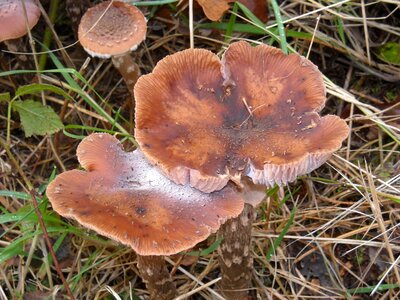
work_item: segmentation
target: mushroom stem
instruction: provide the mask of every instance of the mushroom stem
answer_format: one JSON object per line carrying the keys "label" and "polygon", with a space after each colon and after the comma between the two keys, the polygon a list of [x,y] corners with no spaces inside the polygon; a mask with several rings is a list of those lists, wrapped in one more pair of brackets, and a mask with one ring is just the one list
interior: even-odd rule
{"label": "mushroom stem", "polygon": [[150,299],[157,300],[169,300],[175,298],[176,294],[176,288],[172,280],[172,278],[166,266],[165,261],[163,256],[145,256],[137,255],[138,263],[138,268],[141,276],[143,280],[146,284],[148,290],[150,294]]}
{"label": "mushroom stem", "polygon": [[141,74],[139,66],[137,65],[135,61],[129,53],[126,54],[112,57],[112,61],[115,67],[119,72],[123,78],[127,86],[129,91],[133,98],[133,88]]}
{"label": "mushroom stem", "polygon": [[251,235],[252,225],[255,218],[255,211],[252,205],[246,203],[242,212],[237,218],[231,219],[221,226],[220,230],[218,232],[218,236],[223,238],[222,242],[218,250],[219,255],[218,259],[222,274],[222,279],[220,282],[220,288],[227,299],[234,300],[240,300],[245,299],[248,294],[247,290],[250,286],[252,269],[253,269],[253,259],[251,253]]}

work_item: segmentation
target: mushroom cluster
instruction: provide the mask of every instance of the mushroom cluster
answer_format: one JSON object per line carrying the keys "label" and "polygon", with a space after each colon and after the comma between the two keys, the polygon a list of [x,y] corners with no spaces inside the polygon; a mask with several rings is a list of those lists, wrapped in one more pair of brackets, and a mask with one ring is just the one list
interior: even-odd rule
{"label": "mushroom cluster", "polygon": [[[142,275],[153,289],[152,299],[169,299],[175,296],[171,278],[154,280],[154,260],[144,260],[148,255],[170,255],[187,249],[206,238],[230,218],[229,227],[223,228],[224,240],[219,250],[224,289],[247,288],[252,259],[250,254],[251,226],[254,213],[252,206],[243,203],[251,196],[262,198],[264,194],[259,192],[259,186],[284,185],[322,165],[341,145],[349,130],[345,122],[338,117],[330,115],[322,117],[318,114],[325,104],[325,90],[321,74],[314,64],[297,54],[284,55],[279,49],[263,45],[253,47],[243,41],[229,45],[222,60],[209,51],[201,49],[188,49],[166,57],[159,62],[152,73],[140,77],[133,90],[137,101],[135,135],[141,149],[126,153],[115,137],[105,134],[92,134],[81,142],[77,151],[79,161],[86,171],[68,171],[58,176],[47,188],[47,194],[55,210],[63,216],[72,217],[82,224],[104,235],[131,246],[139,255],[139,261],[145,270]],[[170,275],[162,267],[162,274]],[[173,291],[165,297],[165,290]],[[231,300],[237,297],[227,294]],[[103,221],[106,212],[107,222]]]}
{"label": "mushroom cluster", "polygon": [[263,197],[259,185],[270,187],[276,184],[284,185],[322,165],[341,144],[350,131],[344,120],[332,115],[320,117],[319,113],[326,101],[322,75],[314,64],[298,54],[284,55],[279,49],[264,45],[253,47],[244,42],[237,42],[230,45],[221,60],[210,51],[199,49],[188,49],[167,57],[158,63],[152,73],[141,77],[135,86],[136,110],[136,127],[135,136],[145,156],[162,170],[170,179],[179,184],[187,184],[206,193],[214,192],[223,188],[232,180],[242,189],[246,204],[240,216],[227,222],[220,230],[223,240],[219,248],[219,262],[222,274],[221,287],[227,299],[244,299],[250,284],[252,268],[250,249],[252,223],[255,217],[254,208]]}

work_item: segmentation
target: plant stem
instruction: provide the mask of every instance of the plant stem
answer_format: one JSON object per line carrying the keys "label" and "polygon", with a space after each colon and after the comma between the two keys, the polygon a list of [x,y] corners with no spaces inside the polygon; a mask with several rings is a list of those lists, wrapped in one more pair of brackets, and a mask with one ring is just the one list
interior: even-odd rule
{"label": "plant stem", "polygon": [[172,278],[168,270],[163,256],[145,256],[137,255],[138,263],[138,267],[140,275],[145,283],[150,294],[150,300],[170,300],[175,298],[176,294],[176,288],[172,280]]}
{"label": "plant stem", "polygon": [[222,279],[220,282],[220,288],[227,299],[234,300],[240,300],[245,299],[248,295],[248,288],[250,287],[252,270],[253,270],[253,259],[251,253],[251,237],[252,225],[255,218],[255,211],[252,205],[246,203],[242,212],[237,218],[231,219],[224,224],[223,224],[218,232],[218,238],[224,238],[218,250],[219,255],[218,259],[222,275]]}
{"label": "plant stem", "polygon": [[73,295],[63,274],[55,253],[51,242],[49,237],[47,231],[44,221],[37,203],[36,198],[35,192],[32,188],[30,191],[31,198],[34,205],[39,222],[41,227],[51,255],[53,259],[53,261],[56,267],[57,272],[64,286],[66,292],[70,300],[74,300],[75,299]]}

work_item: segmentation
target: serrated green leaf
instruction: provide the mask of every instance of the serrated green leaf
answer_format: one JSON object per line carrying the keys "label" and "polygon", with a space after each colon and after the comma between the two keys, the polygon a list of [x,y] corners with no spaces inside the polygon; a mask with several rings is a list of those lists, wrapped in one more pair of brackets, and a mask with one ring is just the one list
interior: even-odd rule
{"label": "serrated green leaf", "polygon": [[41,103],[31,100],[24,101],[15,101],[12,103],[13,109],[19,113],[22,125],[25,132],[26,137],[29,137],[33,135],[43,135],[55,133],[63,128],[63,125],[58,115],[54,111],[51,107],[42,105]]}
{"label": "serrated green leaf", "polygon": [[0,93],[0,102],[4,102],[2,101],[9,102],[10,100],[10,93],[6,92],[4,93]]}
{"label": "serrated green leaf", "polygon": [[400,43],[393,42],[389,42],[379,48],[379,58],[384,61],[391,64],[395,65],[400,66]]}

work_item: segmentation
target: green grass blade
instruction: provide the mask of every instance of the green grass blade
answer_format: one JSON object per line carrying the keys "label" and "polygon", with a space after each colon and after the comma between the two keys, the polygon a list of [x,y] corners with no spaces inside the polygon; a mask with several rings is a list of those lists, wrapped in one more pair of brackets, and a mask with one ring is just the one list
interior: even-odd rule
{"label": "green grass blade", "polygon": [[[236,4],[242,11],[247,18],[252,22],[260,27],[262,27],[262,29],[265,25],[262,21],[255,16],[245,5],[239,2],[235,2],[235,6]],[[265,34],[265,29],[264,32]]]}
{"label": "green grass blade", "polygon": [[201,251],[197,251],[187,252],[186,255],[193,256],[206,256],[210,254],[216,250],[219,246],[223,240],[223,238],[219,238],[207,248]]}
{"label": "green grass blade", "polygon": [[16,90],[15,94],[14,99],[23,95],[29,95],[39,93],[43,91],[49,91],[55,93],[64,97],[68,99],[72,100],[72,97],[66,92],[62,89],[53,85],[47,84],[38,84],[34,83],[36,84],[32,84],[21,86]]}
{"label": "green grass blade", "polygon": [[283,25],[281,16],[278,4],[276,0],[271,0],[271,2],[276,20],[278,26],[278,30],[280,39],[281,51],[282,49],[283,53],[288,54],[288,50],[285,32],[284,26]]}
{"label": "green grass blade", "polygon": [[269,261],[274,253],[275,253],[277,248],[278,248],[282,241],[284,236],[288,231],[293,222],[296,211],[296,207],[294,206],[291,212],[289,219],[283,229],[279,235],[268,249],[266,255],[266,260]]}
{"label": "green grass blade", "polygon": [[237,16],[238,6],[237,2],[235,2],[233,6],[232,13],[231,13],[229,21],[227,25],[225,41],[227,43],[229,43],[232,37],[233,30],[234,24],[235,26]]}
{"label": "green grass blade", "polygon": [[[372,292],[376,287],[377,286],[370,286],[366,287],[361,287],[350,289],[347,290],[347,293],[352,294],[368,294]],[[381,291],[379,292],[386,291],[392,289],[399,288],[400,286],[400,284],[381,284],[377,289],[376,291]]]}

